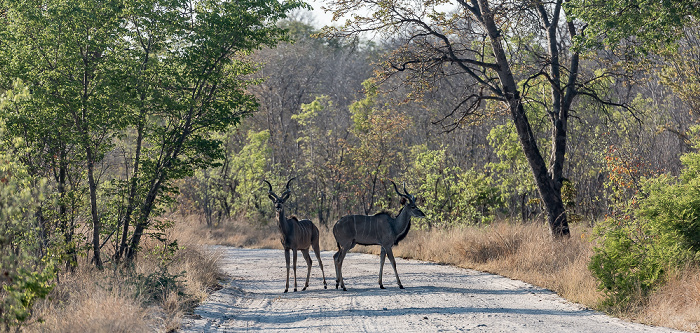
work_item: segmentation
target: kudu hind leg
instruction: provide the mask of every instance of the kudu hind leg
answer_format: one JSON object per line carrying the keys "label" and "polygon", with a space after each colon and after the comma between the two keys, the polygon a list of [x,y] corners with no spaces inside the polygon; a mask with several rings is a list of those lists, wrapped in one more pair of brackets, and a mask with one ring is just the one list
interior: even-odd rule
{"label": "kudu hind leg", "polygon": [[396,268],[396,264],[395,259],[393,255],[393,252],[391,248],[386,249],[386,253],[393,267],[394,272],[395,272],[397,283],[400,289],[404,289],[404,288],[400,281],[398,273]]}
{"label": "kudu hind leg", "polygon": [[317,242],[313,244],[312,245],[313,249],[316,257],[317,257],[318,262],[322,272],[323,279],[324,289],[327,289],[327,285],[325,275],[324,268],[321,259],[320,255],[320,251],[318,242]]}
{"label": "kudu hind leg", "polygon": [[349,291],[345,287],[345,281],[343,281],[343,260],[345,260],[345,256],[348,252],[349,249],[341,249],[332,257],[335,259],[335,268],[336,276],[335,289],[339,289],[338,288],[339,283],[341,288],[343,288],[343,291]]}
{"label": "kudu hind leg", "polygon": [[302,253],[305,260],[307,264],[307,275],[305,285],[302,291],[306,290],[309,285],[309,282],[312,264],[311,257],[310,257],[308,249],[304,250],[300,250]]}
{"label": "kudu hind leg", "polygon": [[340,282],[340,276],[338,268],[338,260],[340,252],[340,248],[333,256],[334,265],[336,274],[336,288],[337,290]]}

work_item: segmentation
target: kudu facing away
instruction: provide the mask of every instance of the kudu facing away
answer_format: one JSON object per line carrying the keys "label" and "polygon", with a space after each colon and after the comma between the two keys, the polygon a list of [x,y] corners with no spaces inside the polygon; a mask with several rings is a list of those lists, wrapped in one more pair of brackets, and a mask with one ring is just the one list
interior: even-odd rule
{"label": "kudu facing away", "polygon": [[392,250],[393,246],[398,244],[407,234],[410,228],[410,217],[425,217],[424,213],[415,205],[415,197],[407,192],[404,184],[403,190],[405,194],[401,194],[392,180],[396,193],[402,197],[401,202],[404,206],[395,219],[387,213],[379,213],[371,216],[363,215],[347,215],[337,221],[333,228],[333,232],[339,250],[334,255],[334,261],[336,272],[336,290],[340,286],[346,291],[342,275],[342,265],[347,252],[357,244],[364,245],[381,245],[379,280],[380,289],[385,289],[382,282],[383,266],[387,255],[394,270],[399,288],[404,289],[401,283],[396,269],[396,265]]}
{"label": "kudu facing away", "polygon": [[309,281],[312,263],[309,253],[309,246],[313,248],[321,269],[323,277],[324,289],[328,288],[327,287],[323,265],[320,257],[319,240],[319,230],[309,219],[299,220],[294,216],[288,219],[285,215],[284,208],[284,203],[288,199],[291,192],[289,186],[294,177],[287,182],[284,193],[278,197],[272,190],[271,184],[266,180],[263,181],[269,185],[268,197],[273,201],[279,219],[278,224],[281,234],[281,242],[284,248],[286,263],[286,284],[284,292],[288,292],[289,286],[290,254],[290,250],[293,251],[294,291],[297,292],[296,266],[297,268],[297,250],[301,251],[307,264],[307,275],[304,290],[309,286]]}

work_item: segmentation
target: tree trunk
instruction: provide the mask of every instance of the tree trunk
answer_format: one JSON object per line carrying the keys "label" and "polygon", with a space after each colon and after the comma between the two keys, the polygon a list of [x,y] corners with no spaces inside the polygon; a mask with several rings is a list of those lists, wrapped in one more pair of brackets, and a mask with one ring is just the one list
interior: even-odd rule
{"label": "tree trunk", "polygon": [[160,191],[161,183],[160,179],[154,183],[145,199],[141,209],[141,213],[136,223],[131,241],[126,251],[126,260],[130,262],[136,259],[136,255],[140,244],[140,240],[146,227],[147,227],[149,217],[154,205],[157,194]]}
{"label": "tree trunk", "polygon": [[[488,34],[492,49],[498,66],[497,73],[501,84],[502,94],[507,103],[519,137],[520,142],[533,174],[535,182],[546,209],[551,233],[555,238],[568,237],[569,233],[567,218],[561,197],[561,186],[556,186],[560,179],[553,179],[541,154],[521,100],[520,94],[505,52],[501,43],[500,32],[490,11],[487,1],[480,1],[480,11],[483,25]],[[565,135],[564,131],[555,131],[554,141],[558,139],[558,135]]]}
{"label": "tree trunk", "polygon": [[103,265],[100,254],[100,244],[101,222],[100,222],[97,210],[96,189],[96,185],[94,177],[94,158],[92,148],[88,146],[86,149],[88,173],[88,180],[90,196],[91,213],[93,225],[93,258],[95,266],[101,269]]}
{"label": "tree trunk", "polygon": [[139,169],[141,152],[143,137],[143,120],[139,124],[137,131],[137,136],[136,149],[134,161],[133,170],[130,187],[130,191],[127,205],[127,209],[124,216],[122,234],[119,249],[115,255],[115,258],[118,263],[127,248],[127,244],[128,232],[132,215],[136,205],[135,201],[138,185]]}
{"label": "tree trunk", "polygon": [[186,139],[191,134],[192,118],[193,110],[188,114],[182,127],[182,132],[178,134],[178,138],[166,152],[161,164],[156,166],[151,179],[149,191],[146,196],[140,210],[139,218],[136,222],[133,235],[130,243],[126,251],[126,259],[131,262],[135,259],[140,245],[140,240],[144,230],[148,226],[150,215],[154,207],[157,196],[164,182],[168,181],[167,174],[173,163],[179,157]]}

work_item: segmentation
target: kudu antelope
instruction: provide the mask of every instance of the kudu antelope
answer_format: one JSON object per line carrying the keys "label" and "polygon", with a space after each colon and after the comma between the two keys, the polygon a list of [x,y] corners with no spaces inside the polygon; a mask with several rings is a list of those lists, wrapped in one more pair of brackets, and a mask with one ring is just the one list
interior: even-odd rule
{"label": "kudu antelope", "polygon": [[291,181],[296,178],[291,178],[287,183],[284,191],[281,196],[277,196],[272,190],[272,185],[266,180],[263,181],[269,186],[268,197],[273,201],[279,219],[278,224],[281,234],[281,242],[284,248],[286,264],[286,284],[284,292],[288,292],[289,287],[290,253],[290,249],[293,253],[294,289],[295,293],[297,290],[296,267],[297,269],[297,250],[301,251],[307,264],[307,275],[305,285],[302,291],[308,287],[312,263],[309,253],[309,247],[312,246],[316,256],[323,275],[324,290],[327,286],[323,266],[320,256],[319,243],[319,230],[309,219],[299,220],[294,216],[286,218],[284,210],[284,203],[289,198],[291,191],[289,187]]}
{"label": "kudu antelope", "polygon": [[336,272],[336,289],[340,286],[346,291],[342,275],[342,265],[347,252],[357,244],[364,245],[381,245],[379,280],[380,289],[385,289],[382,282],[383,266],[387,255],[394,270],[399,288],[404,289],[401,283],[396,269],[396,265],[392,250],[393,246],[398,244],[407,234],[410,228],[410,217],[425,217],[424,213],[415,205],[415,197],[407,192],[404,184],[403,190],[405,194],[401,194],[392,180],[395,191],[401,198],[401,202],[404,206],[395,218],[384,212],[370,216],[364,215],[347,215],[337,221],[333,228],[333,232],[339,250],[333,255]]}

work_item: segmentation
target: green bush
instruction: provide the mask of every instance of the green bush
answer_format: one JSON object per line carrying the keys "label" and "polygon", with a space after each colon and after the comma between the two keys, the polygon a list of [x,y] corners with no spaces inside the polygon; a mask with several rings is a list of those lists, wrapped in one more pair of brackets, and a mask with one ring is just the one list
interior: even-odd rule
{"label": "green bush", "polygon": [[476,170],[463,170],[456,166],[449,167],[445,148],[430,150],[425,145],[413,146],[410,154],[414,163],[408,176],[412,180],[416,187],[415,193],[421,193],[419,203],[427,218],[415,221],[419,228],[435,226],[439,227],[476,224],[490,222],[493,218],[493,212],[503,208],[503,204],[499,190],[494,184],[494,180],[484,172],[480,172]]}
{"label": "green bush", "polygon": [[700,153],[690,153],[681,157],[685,167],[680,177],[662,175],[658,177],[642,180],[641,188],[628,204],[628,209],[607,219],[596,226],[594,235],[597,241],[589,268],[598,281],[600,289],[607,295],[602,303],[604,307],[611,310],[623,310],[638,303],[644,302],[649,293],[662,284],[669,271],[682,267],[689,263],[700,262],[700,179],[696,178],[700,170]]}
{"label": "green bush", "polygon": [[[46,179],[38,179],[29,175],[26,165],[19,160],[24,145],[21,139],[8,136],[5,130],[5,121],[0,119],[0,329],[8,330],[12,327],[19,329],[31,316],[34,303],[39,299],[45,298],[54,286],[53,280],[56,275],[55,267],[61,256],[59,248],[44,236],[41,224],[37,222],[36,213],[44,196]],[[0,98],[0,110],[12,108],[12,103],[29,97],[28,89],[18,80],[13,90],[5,92]]]}

